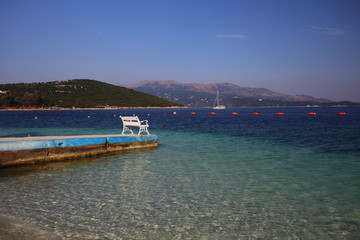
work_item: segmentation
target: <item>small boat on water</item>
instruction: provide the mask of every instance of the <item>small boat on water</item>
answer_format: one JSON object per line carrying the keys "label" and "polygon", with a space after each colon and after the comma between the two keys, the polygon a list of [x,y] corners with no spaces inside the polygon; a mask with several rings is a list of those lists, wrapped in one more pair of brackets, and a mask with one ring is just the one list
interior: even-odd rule
{"label": "small boat on water", "polygon": [[222,105],[220,105],[220,99],[219,92],[218,90],[216,98],[214,102],[213,109],[226,109],[226,106]]}

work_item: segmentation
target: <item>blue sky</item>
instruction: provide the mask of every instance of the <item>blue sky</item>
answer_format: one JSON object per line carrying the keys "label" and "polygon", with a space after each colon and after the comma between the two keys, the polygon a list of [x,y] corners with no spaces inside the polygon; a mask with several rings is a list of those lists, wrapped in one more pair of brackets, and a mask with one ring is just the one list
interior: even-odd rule
{"label": "blue sky", "polygon": [[182,83],[198,82],[203,83],[229,82],[244,87],[263,87],[280,93],[309,95],[319,98],[338,100],[360,101],[360,1],[354,0],[180,0],[158,1],[154,0],[0,0],[0,83],[41,82],[79,78],[88,78],[119,85],[139,82],[143,80],[175,80]]}

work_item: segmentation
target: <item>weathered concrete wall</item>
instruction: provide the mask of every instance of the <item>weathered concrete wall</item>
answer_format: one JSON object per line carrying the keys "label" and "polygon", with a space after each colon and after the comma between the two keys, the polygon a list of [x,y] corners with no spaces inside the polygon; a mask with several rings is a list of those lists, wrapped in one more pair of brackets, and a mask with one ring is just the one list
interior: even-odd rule
{"label": "weathered concrete wall", "polygon": [[58,137],[54,136],[44,137],[12,138],[4,138],[0,139],[0,167],[27,164],[64,160],[96,155],[111,152],[118,152],[138,149],[157,148],[158,144],[156,135],[112,135],[98,136],[74,136]]}

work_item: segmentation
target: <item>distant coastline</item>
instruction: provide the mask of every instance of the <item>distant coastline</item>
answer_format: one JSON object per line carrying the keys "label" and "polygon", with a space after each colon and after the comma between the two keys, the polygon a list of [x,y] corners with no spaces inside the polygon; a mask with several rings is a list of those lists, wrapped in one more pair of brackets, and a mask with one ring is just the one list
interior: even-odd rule
{"label": "distant coastline", "polygon": [[189,107],[181,106],[171,106],[167,107],[115,107],[95,108],[80,108],[74,107],[70,108],[56,107],[46,107],[42,108],[32,107],[14,107],[0,108],[0,111],[59,111],[78,110],[112,110],[131,109],[174,109],[183,108],[187,108]]}
{"label": "distant coastline", "polygon": [[189,108],[207,108],[212,107],[216,93],[221,89],[221,104],[228,108],[265,107],[353,107],[360,106],[360,103],[347,101],[333,101],[325,99],[320,99],[309,96],[301,95],[291,95],[279,93],[263,88],[254,88],[242,87],[229,83],[203,84],[197,83],[187,84],[183,84],[173,81],[146,81],[134,86],[130,89],[125,87],[118,86],[95,80],[85,79],[75,79],[74,80],[37,83],[0,84],[0,108],[7,110],[93,110],[108,109],[112,110],[123,109],[127,109],[180,108],[185,106]]}
{"label": "distant coastline", "polygon": [[[46,108],[26,107],[18,107],[0,108],[0,111],[73,111],[94,110],[114,110],[135,109],[186,109],[190,108],[207,109],[211,109],[211,107],[198,107],[176,106],[171,106],[169,107],[119,107],[97,108],[68,108],[50,107]],[[360,105],[351,106],[347,105],[324,106],[313,105],[309,106],[255,106],[251,107],[249,106],[237,107],[233,107],[234,109],[237,108],[337,108],[360,107]]]}

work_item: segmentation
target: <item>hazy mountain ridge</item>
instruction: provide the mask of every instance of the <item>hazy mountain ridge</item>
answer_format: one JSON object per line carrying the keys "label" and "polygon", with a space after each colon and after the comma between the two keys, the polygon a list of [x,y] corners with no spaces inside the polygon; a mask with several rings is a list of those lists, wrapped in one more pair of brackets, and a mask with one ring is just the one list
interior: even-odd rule
{"label": "hazy mountain ridge", "polygon": [[335,102],[325,99],[320,99],[304,95],[293,95],[278,93],[265,88],[259,88],[241,87],[231,83],[213,83],[209,84],[197,83],[180,83],[173,80],[161,81],[147,80],[131,85],[125,85],[125,87],[157,96],[178,103],[193,107],[198,107],[211,106],[217,92],[220,91],[221,98],[223,103],[230,107],[251,106],[282,106],[315,105],[330,105]]}

